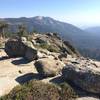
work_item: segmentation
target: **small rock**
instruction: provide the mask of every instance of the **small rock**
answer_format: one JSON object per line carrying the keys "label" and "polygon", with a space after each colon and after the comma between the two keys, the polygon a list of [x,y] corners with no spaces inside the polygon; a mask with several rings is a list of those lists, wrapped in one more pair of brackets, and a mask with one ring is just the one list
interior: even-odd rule
{"label": "small rock", "polygon": [[21,74],[22,74],[22,71],[21,70],[17,71]]}
{"label": "small rock", "polygon": [[21,42],[26,43],[27,41],[26,37],[21,37]]}
{"label": "small rock", "polygon": [[47,55],[38,51],[37,54],[38,59],[45,58],[47,58]]}

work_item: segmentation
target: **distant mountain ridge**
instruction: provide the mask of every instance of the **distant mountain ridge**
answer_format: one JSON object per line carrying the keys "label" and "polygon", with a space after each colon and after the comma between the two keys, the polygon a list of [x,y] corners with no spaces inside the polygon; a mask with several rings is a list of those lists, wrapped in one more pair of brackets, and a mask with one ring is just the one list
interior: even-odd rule
{"label": "distant mountain ridge", "polygon": [[69,34],[74,34],[78,31],[83,32],[83,31],[75,26],[68,23],[58,21],[53,19],[54,18],[39,16],[35,16],[37,17],[25,18],[27,17],[15,18],[8,18],[0,19],[1,20],[7,21],[10,25],[14,25],[25,24],[29,31],[32,31],[33,28],[41,32],[45,32],[50,30],[51,32],[51,30],[56,32],[57,30],[57,32],[60,31],[59,34],[61,32],[62,34],[62,28],[65,33],[67,29],[67,32],[69,32]]}
{"label": "distant mountain ridge", "polygon": [[[36,17],[26,18],[27,17],[15,18],[6,18],[0,19],[1,20],[3,20],[9,23],[10,27],[9,25],[9,30],[10,32],[14,32],[18,31],[18,25],[21,24],[25,24],[26,27],[29,32],[32,32],[34,28],[36,31],[37,29],[37,31],[42,33],[51,32],[55,32],[59,33],[62,38],[71,42],[84,56],[88,56],[94,58],[96,58],[95,55],[100,48],[99,44],[100,44],[99,40],[93,36],[88,31],[84,30],[81,29],[71,24],[59,21],[49,17],[37,16]],[[97,50],[94,51],[94,49],[95,49]],[[100,58],[100,56],[99,56],[98,58]],[[92,52],[89,51],[91,51],[92,49]],[[99,54],[100,55],[100,52]]]}
{"label": "distant mountain ridge", "polygon": [[[3,20],[9,23],[10,24],[9,31],[14,32],[16,32],[18,29],[18,25],[21,24],[25,24],[27,28],[28,31],[33,31],[33,29],[34,29],[40,32],[56,32],[60,34],[63,38],[68,39],[73,41],[73,40],[77,41],[77,39],[78,38],[78,39],[82,40],[82,39],[87,37],[88,34],[86,34],[88,33],[75,26],[71,24],[63,22],[58,21],[53,19],[54,18],[39,16],[35,16],[37,17],[25,18],[27,17],[15,18],[5,18],[0,20]],[[77,38],[76,38],[74,37],[78,37]]]}
{"label": "distant mountain ridge", "polygon": [[90,27],[85,29],[85,31],[92,33],[95,35],[99,35],[100,37],[100,26],[96,26],[94,27]]}

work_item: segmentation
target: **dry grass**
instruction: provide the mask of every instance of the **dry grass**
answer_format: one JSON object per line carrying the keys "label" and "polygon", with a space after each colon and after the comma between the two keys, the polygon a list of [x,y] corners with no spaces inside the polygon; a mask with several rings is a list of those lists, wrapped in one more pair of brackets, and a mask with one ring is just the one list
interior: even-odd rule
{"label": "dry grass", "polygon": [[46,83],[44,83],[40,81],[34,81],[36,80],[32,81],[31,81],[22,85],[23,86],[18,86],[13,89],[9,94],[1,98],[0,100],[71,100],[76,98],[76,95],[72,88],[67,84],[64,84],[66,83],[60,85],[60,86],[52,84]]}

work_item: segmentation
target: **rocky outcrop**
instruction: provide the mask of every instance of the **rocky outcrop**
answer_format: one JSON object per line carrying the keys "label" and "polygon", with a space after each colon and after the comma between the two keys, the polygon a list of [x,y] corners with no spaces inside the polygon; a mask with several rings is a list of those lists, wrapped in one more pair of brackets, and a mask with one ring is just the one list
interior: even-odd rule
{"label": "rocky outcrop", "polygon": [[44,49],[46,48],[48,51],[53,52],[62,53],[60,52],[65,53],[67,54],[67,53],[72,55],[76,57],[80,55],[79,54],[77,50],[68,42],[68,43],[64,41],[60,38],[58,34],[54,33],[49,33],[45,34],[44,35],[42,34],[35,35],[36,37],[36,38],[32,40],[32,43],[41,47]]}
{"label": "rocky outcrop", "polygon": [[26,40],[26,38],[22,37],[24,38],[18,39],[12,39],[8,40],[5,44],[5,51],[9,57],[24,57],[28,60],[31,61],[37,58],[37,51],[31,42]]}
{"label": "rocky outcrop", "polygon": [[53,58],[45,58],[41,59],[35,62],[35,64],[34,64],[36,68],[40,75],[41,74],[43,76],[50,77],[55,76],[60,73],[62,69],[64,66],[64,65],[61,61],[52,59]]}
{"label": "rocky outcrop", "polygon": [[85,90],[89,92],[95,93],[99,93],[100,95],[100,70],[95,68],[94,69],[92,68],[86,67],[89,65],[82,66],[84,67],[77,66],[74,64],[75,65],[71,64],[67,64],[66,67],[63,68],[62,73],[62,77],[66,80],[70,80],[71,81],[79,87],[80,87]]}
{"label": "rocky outcrop", "polygon": [[60,37],[55,33],[49,33],[47,34],[35,34],[28,39],[29,38],[23,37],[18,38],[20,37],[18,37],[13,39],[9,39],[5,44],[5,50],[8,56],[11,57],[24,57],[28,59],[30,61],[35,60],[33,59],[37,59],[37,51],[35,48],[39,49],[37,50],[43,49],[44,49],[50,52],[55,53],[59,53],[60,56],[58,57],[61,61],[62,58],[67,58],[67,54],[76,55],[78,54],[76,53],[74,53],[74,49],[71,48],[75,48],[64,43],[64,41],[62,41]]}
{"label": "rocky outcrop", "polygon": [[36,49],[30,41],[28,41],[24,44],[26,47],[26,51],[24,57],[29,61],[33,61],[33,60],[37,59],[37,50]]}
{"label": "rocky outcrop", "polygon": [[24,56],[26,51],[26,46],[22,43],[24,42],[22,42],[17,39],[12,39],[8,40],[5,44],[5,51],[9,57],[20,57]]}
{"label": "rocky outcrop", "polygon": [[[51,79],[46,77],[52,77],[52,78],[53,79],[48,81],[52,82],[56,80],[61,82],[58,83],[64,82],[62,81],[66,80],[65,81],[69,80],[75,84],[76,86],[80,87],[79,90],[80,88],[80,92],[77,87],[75,87],[77,91],[81,94],[84,94],[83,92],[81,93],[81,92],[82,90],[86,90],[85,93],[89,92],[96,93],[100,94],[100,65],[99,67],[100,63],[98,65],[98,62],[94,63],[95,61],[81,57],[80,56],[77,51],[73,46],[68,43],[70,42],[62,41],[60,37],[57,36],[57,34],[50,33],[48,34],[35,34],[30,38],[20,37],[22,38],[9,39],[5,44],[5,50],[9,57],[23,57],[27,59],[29,61],[33,61],[32,64],[33,62],[37,71],[35,72],[40,74],[38,75],[40,76],[44,76],[43,78],[47,78],[45,79],[42,80]],[[20,69],[19,72],[20,73],[21,73]],[[62,74],[62,78],[61,76]]]}

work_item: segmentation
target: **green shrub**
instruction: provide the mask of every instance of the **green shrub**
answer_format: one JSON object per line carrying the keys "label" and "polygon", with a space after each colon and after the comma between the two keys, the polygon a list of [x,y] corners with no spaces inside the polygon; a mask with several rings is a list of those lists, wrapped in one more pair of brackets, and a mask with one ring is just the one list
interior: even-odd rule
{"label": "green shrub", "polygon": [[40,48],[47,49],[49,48],[49,45],[45,43],[41,43],[40,46]]}
{"label": "green shrub", "polygon": [[38,81],[30,81],[29,83],[23,84],[25,85],[15,87],[8,95],[1,98],[1,100],[59,100],[60,96],[59,97],[59,92],[58,88],[54,85],[48,84]]}
{"label": "green shrub", "polygon": [[53,45],[49,45],[46,43],[43,43],[39,44],[37,47],[37,45],[34,47],[39,48],[46,49],[51,52],[59,52],[60,51],[59,48]]}
{"label": "green shrub", "polygon": [[60,93],[61,95],[61,100],[72,100],[78,97],[75,92],[69,84],[65,83],[61,83],[60,85],[61,89]]}
{"label": "green shrub", "polygon": [[66,84],[61,84],[60,86],[52,84],[46,83],[40,82],[42,81],[38,81],[32,80],[34,81],[31,81],[22,85],[23,86],[18,86],[13,89],[9,94],[5,96],[0,98],[0,100],[71,100],[75,98],[76,96],[74,92],[70,86]]}
{"label": "green shrub", "polygon": [[11,37],[15,35],[15,33],[6,32],[5,35],[6,39],[7,38]]}
{"label": "green shrub", "polygon": [[0,41],[0,47],[2,47],[2,43]]}
{"label": "green shrub", "polygon": [[59,52],[60,51],[59,48],[53,45],[50,45],[47,50],[51,52]]}
{"label": "green shrub", "polygon": [[4,46],[4,42],[0,42],[0,48],[3,48]]}
{"label": "green shrub", "polygon": [[42,43],[43,44],[33,45],[37,48],[48,49],[48,44]]}

